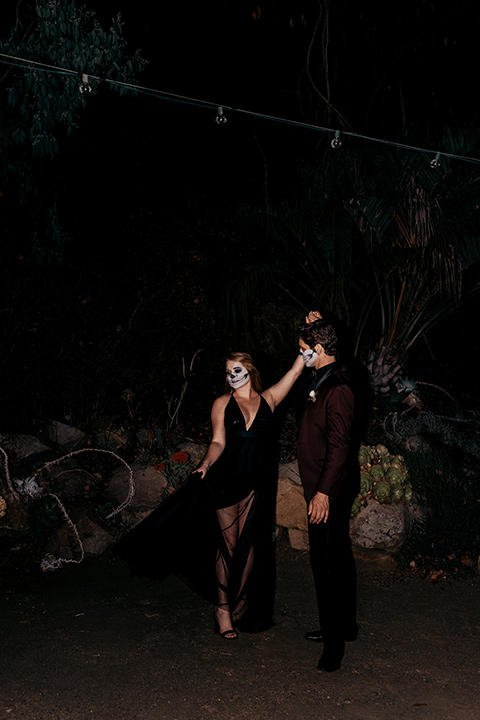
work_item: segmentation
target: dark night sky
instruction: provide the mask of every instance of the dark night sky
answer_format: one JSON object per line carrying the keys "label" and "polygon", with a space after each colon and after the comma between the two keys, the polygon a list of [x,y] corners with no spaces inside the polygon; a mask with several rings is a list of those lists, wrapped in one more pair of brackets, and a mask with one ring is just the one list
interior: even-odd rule
{"label": "dark night sky", "polygon": [[[267,113],[280,114],[312,122],[329,119],[321,102],[315,111],[309,98],[313,86],[306,76],[307,55],[312,80],[323,95],[327,95],[327,82],[322,69],[322,37],[328,40],[329,85],[332,103],[351,126],[359,131],[398,128],[403,111],[408,124],[437,125],[447,121],[468,119],[476,106],[471,83],[479,68],[477,44],[480,10],[476,0],[423,2],[419,0],[389,3],[372,0],[362,3],[350,0],[327,3],[309,0],[253,2],[174,3],[158,12],[145,0],[135,3],[109,0],[101,5],[104,16],[110,8],[120,8],[125,21],[125,33],[133,47],[140,47],[151,62],[144,77],[155,88]],[[327,25],[324,9],[327,4],[331,6]]]}
{"label": "dark night sky", "polygon": [[[147,87],[211,102],[333,128],[345,128],[370,136],[418,144],[448,123],[464,124],[477,119],[475,84],[479,69],[477,31],[480,26],[480,6],[476,0],[407,0],[403,2],[300,0],[212,0],[208,2],[154,3],[149,0],[85,0],[86,7],[95,11],[103,27],[120,11],[129,50],[138,50],[149,63],[138,81]],[[82,204],[90,209],[83,218],[92,235],[94,227],[113,227],[132,206],[150,206],[156,211],[174,198],[193,196],[208,204],[223,203],[234,205],[261,200],[266,167],[270,189],[287,181],[302,155],[307,155],[322,134],[226,110],[227,124],[221,128],[215,124],[216,111],[142,95],[117,95],[106,91],[92,101],[82,119],[81,129],[64,146],[58,164],[71,175],[61,199],[68,211]],[[2,7],[2,36],[13,24],[18,0],[4,0]],[[331,99],[330,109],[320,96]]]}
{"label": "dark night sky", "polygon": [[435,120],[435,113],[444,112],[453,117],[474,110],[470,81],[478,66],[477,35],[480,10],[475,0],[423,2],[419,0],[389,3],[372,0],[366,3],[349,1],[325,3],[310,0],[255,2],[176,3],[156,12],[146,0],[135,3],[110,0],[102,3],[102,16],[119,7],[125,22],[125,33],[133,46],[142,48],[151,63],[146,75],[155,87],[188,95],[201,93],[206,100],[240,106],[253,101],[260,112],[273,112],[295,108],[298,102],[297,92],[301,92],[305,102],[307,82],[302,81],[309,44],[312,77],[324,94],[325,79],[319,71],[325,5],[330,4],[328,28],[328,55],[332,101],[350,123],[360,129],[366,120],[379,127],[383,122],[381,107],[400,110],[398,97],[390,98],[403,91],[407,114],[428,113],[427,121]]}
{"label": "dark night sky", "polygon": [[[405,133],[415,129],[422,135],[440,130],[446,122],[467,123],[476,118],[475,79],[480,68],[477,35],[480,24],[480,6],[476,0],[380,2],[301,0],[214,0],[209,2],[153,3],[149,0],[86,0],[85,5],[96,12],[104,28],[118,11],[124,20],[124,34],[132,51],[138,49],[149,62],[138,82],[155,89],[248,110],[336,128],[347,128],[370,136],[404,141]],[[112,98],[104,98],[100,114],[95,106],[83,121],[82,152],[75,148],[78,177],[105,174],[111,166],[111,184],[121,183],[131,191],[150,175],[160,193],[181,190],[230,194],[243,199],[262,186],[266,158],[271,180],[277,171],[289,171],[289,162],[309,147],[313,133],[229,111],[227,126],[217,128],[214,111],[148,97]],[[18,0],[8,0],[2,4],[3,29],[12,26]],[[319,96],[330,96],[331,111]],[[114,197],[123,193],[118,187],[113,190]],[[323,71],[327,59],[329,76]]]}
{"label": "dark night sky", "polygon": [[[464,124],[478,118],[473,84],[480,68],[476,33],[480,25],[480,7],[476,1],[426,2],[408,0],[401,3],[344,1],[330,3],[329,24],[325,24],[325,4],[310,0],[254,2],[171,3],[159,10],[145,0],[134,3],[117,0],[102,3],[102,17],[110,16],[119,8],[125,21],[125,34],[132,49],[139,48],[149,63],[139,82],[153,88],[221,104],[330,127],[345,127],[375,137],[401,140],[414,129],[422,136],[437,132],[447,123]],[[262,185],[265,155],[271,176],[294,156],[301,154],[313,139],[310,132],[229,112],[227,126],[219,129],[214,123],[215,111],[149,98],[131,102],[124,146],[135,147],[139,139],[148,137],[147,160],[155,158],[157,182],[165,181],[165,191],[177,181],[184,187],[211,187],[213,192],[250,193],[249,183]],[[321,41],[328,27],[328,84],[323,68]],[[329,88],[331,104],[344,120],[325,106],[312,84],[326,97]]]}
{"label": "dark night sky", "polygon": [[[343,127],[340,118],[321,101],[312,84],[326,97],[327,81],[322,65],[321,36],[326,32],[324,4],[310,0],[251,2],[168,3],[160,7],[148,1],[107,0],[100,5],[90,0],[86,5],[94,9],[105,26],[118,10],[124,19],[124,33],[132,50],[137,49],[150,62],[139,80],[142,85],[189,97],[329,127]],[[331,103],[351,129],[370,136],[404,141],[405,133],[416,129],[421,137],[449,122],[471,122],[476,114],[476,99],[471,86],[479,67],[476,33],[480,18],[480,6],[475,1],[386,3],[373,0],[367,2],[331,2],[328,29],[328,79]],[[121,209],[133,194],[161,196],[189,192],[236,203],[257,200],[262,191],[266,160],[270,182],[288,174],[299,156],[309,149],[316,133],[230,111],[226,127],[216,127],[215,111],[149,97],[114,98],[109,94],[100,113],[93,110],[83,123],[91,138],[73,153],[84,192],[91,188],[93,204],[101,191],[94,180],[100,181],[104,202],[119,203]]]}

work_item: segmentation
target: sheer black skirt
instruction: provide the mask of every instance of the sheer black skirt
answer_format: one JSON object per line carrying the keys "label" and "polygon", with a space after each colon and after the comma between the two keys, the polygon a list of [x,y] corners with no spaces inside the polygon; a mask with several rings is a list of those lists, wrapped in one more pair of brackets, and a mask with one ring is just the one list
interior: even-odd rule
{"label": "sheer black skirt", "polygon": [[115,553],[128,562],[132,573],[161,580],[173,572],[180,576],[198,592],[220,609],[228,609],[236,626],[244,632],[257,632],[272,627],[275,589],[274,511],[275,507],[275,486],[265,478],[260,489],[252,489],[243,497],[220,508],[216,482],[209,482],[209,472],[203,480],[198,473],[193,473],[182,487],[116,544]]}

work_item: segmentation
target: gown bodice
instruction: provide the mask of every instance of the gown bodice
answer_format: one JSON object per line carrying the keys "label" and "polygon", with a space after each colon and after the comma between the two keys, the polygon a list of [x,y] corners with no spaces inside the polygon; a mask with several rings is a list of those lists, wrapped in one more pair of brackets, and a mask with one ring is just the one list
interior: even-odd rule
{"label": "gown bodice", "polygon": [[209,470],[205,479],[214,497],[216,506],[223,507],[234,504],[244,498],[253,490],[257,490],[260,485],[268,482],[275,470],[275,455],[272,448],[273,426],[273,413],[264,397],[260,395],[260,404],[253,421],[248,430],[246,428],[245,419],[233,393],[225,408],[225,430],[226,444],[222,454]]}

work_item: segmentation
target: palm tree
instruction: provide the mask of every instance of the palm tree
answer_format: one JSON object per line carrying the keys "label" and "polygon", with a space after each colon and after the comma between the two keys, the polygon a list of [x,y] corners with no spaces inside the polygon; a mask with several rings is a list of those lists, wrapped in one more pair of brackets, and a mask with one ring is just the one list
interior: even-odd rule
{"label": "palm tree", "polygon": [[[396,151],[373,160],[372,171],[361,175],[355,201],[350,207],[363,240],[365,251],[371,262],[373,278],[368,299],[359,318],[356,349],[360,348],[363,331],[376,315],[377,341],[367,354],[367,364],[374,390],[384,395],[399,378],[403,367],[416,343],[435,325],[456,308],[470,293],[478,290],[478,285],[465,289],[463,281],[465,270],[480,260],[480,169],[478,165],[444,159],[440,168],[432,167],[427,155]],[[446,153],[468,155],[478,143],[479,134],[446,131],[441,147]]]}
{"label": "palm tree", "polygon": [[[468,289],[464,287],[465,270],[480,260],[480,167],[476,164],[442,158],[440,168],[430,167],[431,155],[399,149],[377,152],[365,147],[350,153],[334,151],[322,142],[310,162],[303,165],[293,189],[285,199],[245,212],[249,234],[259,238],[256,259],[235,270],[235,276],[228,288],[228,307],[248,316],[248,308],[256,307],[257,312],[274,296],[279,304],[288,302],[300,311],[315,307],[334,312],[341,320],[356,328],[356,354],[366,362],[374,391],[385,395],[399,378],[415,344],[472,293],[479,289],[478,283]],[[440,147],[445,153],[471,156],[480,141],[478,131],[445,131]]]}

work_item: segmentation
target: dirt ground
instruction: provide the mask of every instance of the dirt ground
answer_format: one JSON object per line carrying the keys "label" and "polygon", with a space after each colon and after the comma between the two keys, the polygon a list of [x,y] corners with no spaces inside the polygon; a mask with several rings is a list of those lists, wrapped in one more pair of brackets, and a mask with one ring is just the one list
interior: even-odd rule
{"label": "dirt ground", "polygon": [[276,626],[261,635],[242,635],[238,641],[226,641],[213,634],[212,608],[174,576],[160,584],[129,576],[127,567],[119,560],[108,558],[67,566],[56,572],[42,573],[38,570],[6,571],[1,583],[0,642],[0,720],[154,720],[273,720],[316,718],[323,720],[438,720],[475,720],[479,717],[480,665],[480,579],[436,583],[402,574],[388,560],[370,556],[358,557],[360,634],[357,642],[348,644],[344,662],[340,671],[329,675],[315,670],[322,647],[303,638],[304,631],[316,627],[314,597],[307,554],[293,550],[281,539],[278,550]]}

